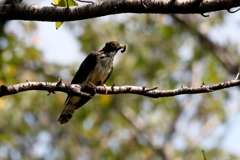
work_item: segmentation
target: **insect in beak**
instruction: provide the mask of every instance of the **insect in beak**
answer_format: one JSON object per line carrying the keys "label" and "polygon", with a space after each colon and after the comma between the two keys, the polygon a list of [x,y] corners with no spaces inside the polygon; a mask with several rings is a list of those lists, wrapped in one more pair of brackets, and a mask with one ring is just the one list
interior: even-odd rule
{"label": "insect in beak", "polygon": [[126,50],[126,45],[121,45],[118,47],[122,49],[121,51],[123,54]]}

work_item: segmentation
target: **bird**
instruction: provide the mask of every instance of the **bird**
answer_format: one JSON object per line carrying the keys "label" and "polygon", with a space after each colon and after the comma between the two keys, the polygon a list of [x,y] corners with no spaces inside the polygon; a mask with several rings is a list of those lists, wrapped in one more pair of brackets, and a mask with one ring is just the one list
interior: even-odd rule
{"label": "bird", "polygon": [[[94,87],[99,86],[103,86],[105,89],[105,95],[108,92],[107,87],[105,84],[106,80],[107,81],[111,74],[113,70],[113,65],[114,57],[120,49],[122,53],[126,51],[126,45],[120,45],[119,42],[113,41],[111,41],[106,43],[104,47],[101,50],[92,52],[89,54],[81,64],[78,70],[73,78],[71,82],[71,84],[89,84],[93,86]],[[68,122],[72,117],[75,110],[79,108],[89,101],[91,98],[82,97],[74,96],[70,94],[69,93],[64,104],[64,108],[58,120],[58,122],[62,125]],[[90,94],[93,96],[95,93]]]}

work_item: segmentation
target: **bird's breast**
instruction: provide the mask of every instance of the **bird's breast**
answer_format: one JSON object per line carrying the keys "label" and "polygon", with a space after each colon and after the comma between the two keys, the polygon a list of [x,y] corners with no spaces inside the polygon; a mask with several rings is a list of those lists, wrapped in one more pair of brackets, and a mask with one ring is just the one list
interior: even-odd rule
{"label": "bird's breast", "polygon": [[87,83],[91,82],[97,85],[99,82],[103,82],[107,78],[111,71],[111,69],[113,65],[113,58],[111,57],[104,57],[106,58],[101,58],[97,59],[97,60],[96,64],[94,68],[87,77],[85,84],[86,83]]}

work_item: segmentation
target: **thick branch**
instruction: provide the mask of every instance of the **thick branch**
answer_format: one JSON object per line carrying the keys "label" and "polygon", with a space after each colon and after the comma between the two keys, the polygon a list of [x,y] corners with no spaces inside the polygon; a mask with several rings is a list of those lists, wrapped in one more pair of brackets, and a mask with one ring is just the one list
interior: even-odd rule
{"label": "thick branch", "polygon": [[229,10],[234,7],[240,7],[240,1],[236,0],[190,0],[187,1],[167,0],[110,0],[98,3],[90,4],[67,8],[68,7],[58,7],[54,6],[50,7],[45,7],[34,5],[15,4],[11,4],[0,6],[0,20],[20,20],[43,21],[70,21],[87,19],[92,18],[114,14],[127,13],[151,13],[162,14],[171,13],[186,14],[193,13],[202,14],[208,12],[223,10]]}
{"label": "thick branch", "polygon": [[[151,97],[154,98],[165,97],[169,97],[184,94],[193,94],[206,93],[215,91],[219,90],[236,86],[240,86],[239,74],[238,74],[235,80],[230,80],[232,81],[225,82],[218,84],[206,86],[204,84],[199,87],[182,87],[178,89],[168,90],[157,90],[157,88],[150,88],[135,86],[114,86],[108,87],[108,94],[115,94],[128,93]],[[94,95],[96,90],[96,93],[100,94],[104,94],[106,89],[102,86],[98,86],[94,88],[90,85],[83,84],[79,85],[75,84],[67,84],[61,83],[61,81],[57,82],[59,83],[43,82],[28,82],[14,85],[10,86],[3,86],[5,85],[0,86],[0,97],[6,96],[7,95],[16,94],[20,92],[32,90],[44,90],[50,92],[59,91],[78,96],[83,97],[90,97]]]}

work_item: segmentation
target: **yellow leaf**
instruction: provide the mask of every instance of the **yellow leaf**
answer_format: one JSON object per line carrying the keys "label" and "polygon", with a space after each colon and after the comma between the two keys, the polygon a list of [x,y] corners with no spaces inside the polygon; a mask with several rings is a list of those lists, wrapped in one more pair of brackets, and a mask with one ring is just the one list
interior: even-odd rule
{"label": "yellow leaf", "polygon": [[58,29],[63,23],[64,22],[55,22],[56,29]]}
{"label": "yellow leaf", "polygon": [[[62,7],[73,6],[77,6],[78,4],[73,0],[54,0],[54,4]],[[57,30],[63,23],[64,22],[55,22],[55,26]]]}

